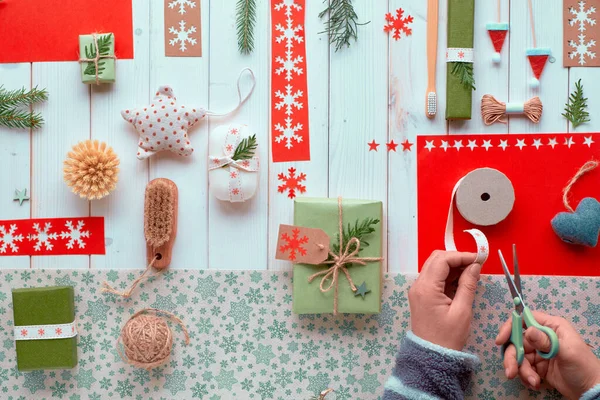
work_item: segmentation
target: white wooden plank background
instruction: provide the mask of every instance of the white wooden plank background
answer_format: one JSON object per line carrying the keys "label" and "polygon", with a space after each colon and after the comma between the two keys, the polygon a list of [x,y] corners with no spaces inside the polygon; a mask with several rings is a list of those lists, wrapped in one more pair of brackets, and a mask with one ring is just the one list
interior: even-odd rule
{"label": "white wooden plank background", "polygon": [[[477,1],[475,29],[475,70],[477,89],[473,95],[473,120],[447,123],[444,118],[445,82],[446,6],[440,1],[437,87],[439,112],[432,121],[423,114],[426,84],[426,1],[355,1],[355,7],[361,21],[371,22],[359,28],[359,41],[338,52],[329,48],[318,14],[324,6],[320,1],[308,1],[306,13],[306,39],[311,141],[311,162],[271,164],[269,140],[270,0],[258,0],[254,53],[244,57],[237,52],[235,28],[235,1],[202,0],[202,58],[164,58],[163,1],[133,0],[135,59],[117,61],[117,84],[95,87],[80,84],[78,63],[0,64],[0,85],[10,88],[41,86],[50,91],[50,100],[37,108],[47,120],[44,128],[34,132],[0,129],[0,177],[2,181],[0,219],[16,218],[102,215],[106,218],[107,256],[85,257],[0,257],[1,267],[120,268],[144,268],[143,201],[145,184],[156,176],[174,179],[180,190],[180,218],[172,268],[261,269],[288,269],[290,264],[274,260],[278,224],[292,222],[293,202],[277,190],[277,175],[293,167],[308,175],[306,195],[369,198],[383,200],[385,212],[387,271],[411,273],[417,271],[416,192],[416,149],[387,153],[385,143],[415,142],[416,134],[508,133],[565,131],[572,128],[560,114],[576,80],[583,79],[593,121],[576,129],[580,132],[599,130],[600,121],[594,112],[600,105],[600,82],[596,68],[562,68],[562,0],[534,1],[538,47],[550,47],[556,62],[548,64],[542,76],[540,90],[534,91],[527,85],[533,74],[524,53],[532,43],[526,1],[514,0],[503,2],[502,20],[510,22],[510,32],[499,66],[491,63],[493,49],[484,25],[497,20],[495,5]],[[246,67],[252,68],[258,81],[253,96],[241,110],[230,117],[205,119],[190,133],[195,155],[187,159],[163,153],[141,162],[135,158],[137,137],[131,126],[120,117],[120,109],[146,104],[160,85],[171,84],[180,103],[198,105],[220,113],[234,107],[237,101],[236,82],[239,72]],[[245,204],[222,203],[209,195],[206,161],[209,130],[231,122],[247,122],[255,131],[260,141],[261,172],[259,190],[255,198]],[[74,197],[62,181],[62,162],[71,145],[89,138],[107,141],[122,159],[118,189],[106,199],[90,202]],[[508,124],[486,127],[481,121],[479,107],[482,94],[492,94],[502,101],[522,101],[539,94],[545,107],[541,123],[537,126],[522,118],[512,118]],[[383,32],[384,15],[401,7],[415,18],[412,36],[396,41]],[[32,200],[20,207],[12,199],[14,190],[28,188]],[[369,152],[367,143],[374,139],[380,145],[378,152]],[[243,90],[250,88],[247,76],[242,83]]]}

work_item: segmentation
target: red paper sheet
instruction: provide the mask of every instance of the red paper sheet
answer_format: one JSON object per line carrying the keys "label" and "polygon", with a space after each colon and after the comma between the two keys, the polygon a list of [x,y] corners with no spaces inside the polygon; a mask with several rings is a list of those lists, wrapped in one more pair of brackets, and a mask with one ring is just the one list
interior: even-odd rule
{"label": "red paper sheet", "polygon": [[28,219],[18,220],[0,220],[0,256],[37,255],[76,255],[105,254],[104,217],[82,217],[77,218]]}
{"label": "red paper sheet", "polygon": [[[454,207],[454,235],[458,250],[475,251],[474,242],[471,236],[463,231],[474,227],[484,232],[489,239],[490,256],[481,273],[488,274],[503,274],[497,251],[501,249],[507,258],[512,260],[512,243],[517,244],[521,275],[555,275],[600,276],[600,246],[589,248],[565,243],[553,232],[550,221],[557,213],[566,211],[562,201],[562,190],[569,180],[586,161],[600,158],[600,133],[587,134],[557,134],[434,136],[418,136],[417,144],[419,269],[433,250],[444,249],[444,233],[452,189],[458,180],[474,169],[485,167],[495,168],[504,173],[513,183],[516,198],[513,210],[505,220],[494,226],[486,227],[474,226],[466,221]],[[574,209],[583,197],[593,197],[600,200],[600,168],[589,173],[578,181],[571,191],[571,205]]]}
{"label": "red paper sheet", "polygon": [[47,61],[75,61],[79,59],[79,35],[97,32],[112,32],[115,36],[115,55],[121,59],[133,59],[132,0],[110,0],[94,1],[72,0],[5,0],[0,3],[0,63],[34,62]]}
{"label": "red paper sheet", "polygon": [[305,13],[305,0],[286,1],[282,0],[271,0],[272,53],[271,58],[271,118],[272,162],[301,161],[310,161],[309,124],[308,97],[307,88],[305,35],[304,27]]}

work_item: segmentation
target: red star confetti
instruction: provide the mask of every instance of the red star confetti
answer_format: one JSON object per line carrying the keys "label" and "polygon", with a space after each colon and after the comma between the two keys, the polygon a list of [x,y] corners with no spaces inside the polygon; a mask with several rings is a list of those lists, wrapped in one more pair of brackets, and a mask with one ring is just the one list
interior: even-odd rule
{"label": "red star confetti", "polygon": [[378,149],[377,149],[380,144],[376,143],[374,139],[371,143],[368,143],[369,149],[369,151],[378,151]]}
{"label": "red star confetti", "polygon": [[392,13],[387,13],[385,17],[387,23],[384,27],[384,32],[393,32],[393,38],[398,41],[401,37],[401,33],[404,32],[405,36],[408,36],[412,34],[412,29],[407,26],[413,22],[413,17],[409,15],[404,18],[404,10],[400,8],[396,10],[396,16],[392,16]]}
{"label": "red star confetti", "polygon": [[411,151],[411,147],[413,146],[413,143],[410,143],[407,138],[405,141],[401,143],[403,148],[403,151]]}
{"label": "red star confetti", "polygon": [[296,197],[296,190],[300,193],[306,193],[306,186],[299,183],[306,181],[306,173],[301,173],[296,176],[296,169],[292,167],[288,168],[288,173],[287,177],[284,173],[278,173],[278,179],[284,183],[278,186],[278,192],[283,193],[287,190],[289,199],[292,199]]}
{"label": "red star confetti", "polygon": [[399,145],[396,143],[392,140],[388,143],[386,143],[387,148],[388,152],[391,151],[396,151],[396,147]]}
{"label": "red star confetti", "polygon": [[307,251],[302,245],[308,243],[309,238],[305,235],[301,236],[299,235],[300,231],[298,228],[292,229],[292,237],[286,233],[281,234],[281,239],[287,243],[280,246],[280,251],[283,253],[287,253],[289,250],[288,259],[292,261],[296,260],[296,254],[298,253],[301,255],[306,255]]}

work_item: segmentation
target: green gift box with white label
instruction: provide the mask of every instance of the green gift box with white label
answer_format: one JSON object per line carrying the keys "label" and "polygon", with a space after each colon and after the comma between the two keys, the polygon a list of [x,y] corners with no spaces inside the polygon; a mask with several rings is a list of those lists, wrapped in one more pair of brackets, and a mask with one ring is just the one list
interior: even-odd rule
{"label": "green gift box with white label", "polygon": [[[353,313],[376,314],[381,311],[381,284],[382,274],[381,270],[382,238],[382,203],[378,201],[330,198],[300,198],[295,200],[294,209],[294,226],[322,229],[330,238],[330,251],[337,257],[345,257],[349,262],[341,260],[357,290],[353,290],[345,273],[341,268],[337,272],[337,283],[332,282],[333,268],[336,264],[334,256],[330,256],[328,263],[319,265],[295,264],[293,268],[293,312],[300,314],[341,313]],[[359,252],[353,256],[352,252],[357,246],[351,242],[349,249],[350,236],[346,242],[342,241],[340,251],[339,235],[340,221],[343,228],[343,236],[368,220],[379,220],[370,226],[372,231],[360,238]],[[330,290],[323,292],[321,288],[321,282],[326,290],[332,284]],[[322,274],[315,277],[309,282],[310,277],[317,273]],[[337,303],[335,300],[337,284]],[[331,272],[328,277],[325,276],[327,272]]]}
{"label": "green gift box with white label", "polygon": [[14,318],[14,336],[16,344],[17,364],[19,371],[25,371],[51,369],[71,369],[77,365],[77,333],[75,323],[74,291],[72,286],[57,286],[51,287],[12,289],[12,294]]}

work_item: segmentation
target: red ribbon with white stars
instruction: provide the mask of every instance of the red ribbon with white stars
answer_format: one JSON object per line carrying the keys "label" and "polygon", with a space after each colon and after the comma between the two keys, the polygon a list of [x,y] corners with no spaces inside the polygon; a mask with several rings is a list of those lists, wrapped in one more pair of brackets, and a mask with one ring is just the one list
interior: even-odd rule
{"label": "red ribbon with white stars", "polygon": [[71,338],[77,336],[76,322],[74,322],[63,324],[36,325],[20,326],[14,326],[14,340],[35,340],[58,339]]}
{"label": "red ribbon with white stars", "polygon": [[245,200],[240,177],[240,170],[248,172],[257,172],[259,169],[259,157],[255,156],[250,159],[242,160],[233,160],[232,157],[241,140],[239,127],[231,126],[225,138],[223,149],[223,155],[219,156],[209,156],[209,170],[214,170],[225,166],[229,166],[229,192],[230,202],[243,202]]}

